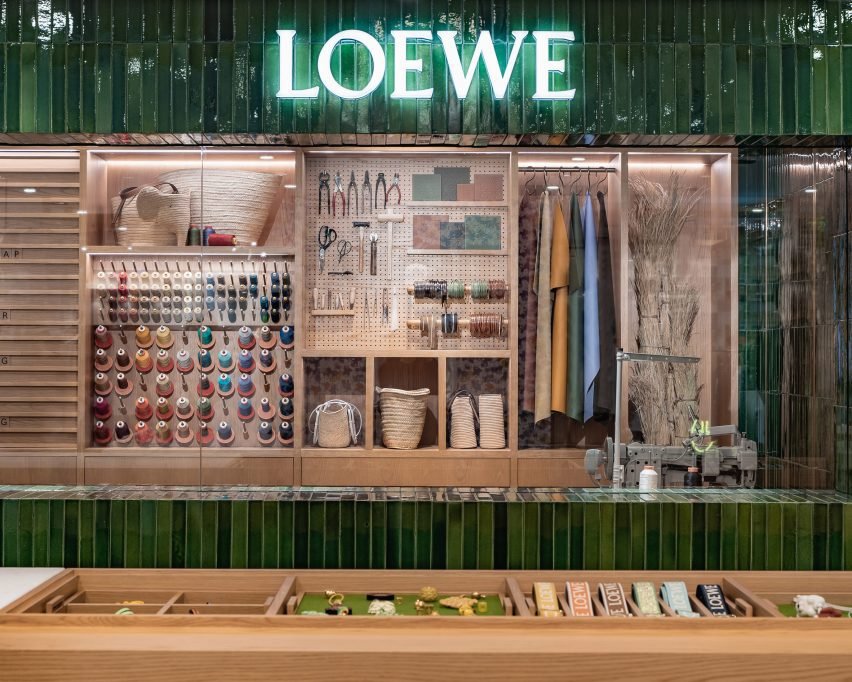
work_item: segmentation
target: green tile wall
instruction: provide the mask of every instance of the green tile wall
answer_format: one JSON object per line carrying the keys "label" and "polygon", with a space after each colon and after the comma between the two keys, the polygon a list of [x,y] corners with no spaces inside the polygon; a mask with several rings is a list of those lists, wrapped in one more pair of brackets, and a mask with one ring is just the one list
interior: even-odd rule
{"label": "green tile wall", "polygon": [[315,501],[99,499],[0,499],[0,566],[113,567],[499,569],[685,569],[852,570],[852,503],[829,495],[812,499],[789,492],[781,494],[762,493],[762,499],[735,494],[693,501],[662,496],[659,502],[625,501],[605,494],[589,501],[558,502],[374,501]]}
{"label": "green tile wall", "polygon": [[[32,139],[31,134],[51,135],[55,141],[138,142],[247,142],[257,138],[305,144],[358,143],[545,144],[611,142],[711,143],[716,141],[848,134],[852,129],[852,9],[848,0],[732,1],[728,0],[516,0],[486,4],[475,0],[403,0],[381,4],[344,0],[335,2],[138,0],[11,0],[3,3],[0,19],[0,130],[6,143]],[[534,48],[525,46],[505,100],[492,102],[486,81],[478,79],[463,102],[449,94],[445,60],[440,49],[418,48],[436,92],[431,101],[392,101],[387,82],[367,98],[349,103],[324,94],[319,101],[278,101],[277,28],[297,29],[296,63],[314,60],[325,38],[344,28],[360,28],[386,42],[392,29],[458,30],[469,54],[479,30],[491,30],[502,50],[513,29],[572,29],[577,43],[558,49],[569,56],[568,75],[578,94],[573,102],[536,102],[529,98],[534,78]],[[336,68],[366,74],[366,60],[350,48],[342,48]]]}

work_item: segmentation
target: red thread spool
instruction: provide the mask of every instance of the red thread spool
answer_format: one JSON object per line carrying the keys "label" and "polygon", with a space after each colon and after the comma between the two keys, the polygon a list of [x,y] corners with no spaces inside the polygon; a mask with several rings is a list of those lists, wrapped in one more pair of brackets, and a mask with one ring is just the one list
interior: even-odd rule
{"label": "red thread spool", "polygon": [[235,236],[226,234],[215,233],[208,236],[208,246],[236,246],[237,240]]}

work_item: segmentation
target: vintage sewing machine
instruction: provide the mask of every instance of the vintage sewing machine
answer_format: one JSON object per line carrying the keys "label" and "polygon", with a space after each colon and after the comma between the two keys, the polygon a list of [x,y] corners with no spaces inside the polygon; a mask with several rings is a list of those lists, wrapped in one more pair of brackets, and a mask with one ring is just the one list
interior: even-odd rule
{"label": "vintage sewing machine", "polygon": [[[659,475],[659,487],[682,487],[688,467],[697,466],[705,484],[712,486],[751,488],[755,486],[758,460],[756,443],[737,431],[735,426],[710,427],[705,435],[689,437],[682,446],[664,446],[642,443],[620,444],[620,458],[623,468],[622,488],[638,488],[640,474],[646,464],[653,466]],[[615,458],[615,443],[608,437],[601,449],[587,449],[585,459],[586,472],[598,481],[612,481]],[[732,445],[719,445],[707,438],[715,439],[728,436],[732,438]]]}

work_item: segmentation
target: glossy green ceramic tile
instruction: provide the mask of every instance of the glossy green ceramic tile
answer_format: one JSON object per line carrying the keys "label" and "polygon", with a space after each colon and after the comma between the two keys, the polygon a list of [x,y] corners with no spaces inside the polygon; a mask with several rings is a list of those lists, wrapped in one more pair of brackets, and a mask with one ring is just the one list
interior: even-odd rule
{"label": "glossy green ceramic tile", "polygon": [[531,505],[523,504],[523,513],[522,541],[523,547],[522,562],[523,568],[534,570],[539,568],[538,560],[539,556],[540,531],[539,522],[539,505]]}
{"label": "glossy green ceramic tile", "polygon": [[[494,547],[495,543],[494,512],[494,504],[486,502],[477,503],[477,567],[483,569],[494,569]],[[430,503],[422,505],[432,508],[435,506]],[[431,525],[424,531],[431,534]]]}
{"label": "glossy green ceramic tile", "polygon": [[[110,563],[110,500],[95,500],[94,508],[93,566],[100,568],[107,568]],[[33,533],[33,556],[32,561],[33,565],[45,565],[46,554],[43,540],[39,535],[40,528],[38,517],[34,516]],[[34,514],[41,502],[34,500]],[[151,544],[153,550],[157,544],[153,540]],[[46,514],[44,532],[46,533]],[[41,556],[35,557],[36,551]]]}
{"label": "glossy green ceramic tile", "polygon": [[[599,570],[601,565],[601,537],[602,533],[601,520],[601,503],[584,503],[582,523],[583,532],[582,559],[582,568],[588,570]],[[610,527],[608,536],[612,537],[612,531]],[[612,549],[609,545],[606,550],[611,553]]]}
{"label": "glossy green ceramic tile", "polygon": [[677,524],[676,539],[676,562],[675,567],[679,570],[690,570],[692,567],[692,511],[689,505],[676,505]]}
{"label": "glossy green ceramic tile", "polygon": [[[738,505],[734,504],[723,504],[721,507],[720,530],[720,544],[718,553],[716,553],[719,557],[719,563],[718,567],[725,570],[733,570],[737,568],[738,545]],[[708,559],[711,553],[708,547]]]}
{"label": "glossy green ceramic tile", "polygon": [[[155,567],[160,568],[171,568],[171,554],[172,544],[171,539],[172,517],[173,506],[165,500],[156,501],[156,537],[155,560]],[[110,550],[113,551],[113,539],[111,535],[111,541]],[[115,517],[111,516],[111,520],[118,517],[117,513]],[[114,504],[118,501],[113,500],[110,504]]]}
{"label": "glossy green ceramic tile", "polygon": [[[232,520],[233,518],[231,501],[219,501],[216,507],[216,568],[223,568],[229,567],[232,559],[231,550],[234,539],[233,535]],[[262,533],[263,526],[259,525],[256,530],[257,533]]]}
{"label": "glossy green ceramic tile", "polygon": [[[517,502],[507,503],[507,563],[506,568],[514,570],[522,569],[524,562],[524,504]],[[448,556],[448,568],[452,568]],[[450,530],[452,527],[451,518],[450,520]]]}
{"label": "glossy green ceramic tile", "polygon": [[[126,500],[125,507],[124,564],[127,568],[141,568],[140,501],[138,500]],[[67,501],[66,506],[66,567],[79,565],[77,548],[79,523],[79,501]],[[190,548],[187,544],[184,556],[193,556],[197,562],[200,558],[200,546]],[[72,563],[69,563],[69,546],[72,542],[74,546]],[[73,532],[73,537],[69,532]]]}

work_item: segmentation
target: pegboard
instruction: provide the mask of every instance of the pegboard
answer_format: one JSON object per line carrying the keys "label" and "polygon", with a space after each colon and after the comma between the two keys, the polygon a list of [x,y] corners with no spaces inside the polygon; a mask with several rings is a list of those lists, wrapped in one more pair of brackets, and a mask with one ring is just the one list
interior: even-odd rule
{"label": "pegboard", "polygon": [[[507,155],[475,154],[456,156],[422,154],[355,157],[345,154],[306,156],[307,233],[305,239],[305,285],[303,293],[306,349],[333,350],[355,346],[371,350],[427,350],[429,342],[417,332],[406,329],[406,320],[444,312],[439,301],[417,301],[405,291],[413,282],[430,279],[461,280],[468,284],[475,280],[502,279],[509,284],[508,228],[509,207],[506,196],[509,180],[509,160]],[[439,254],[409,253],[413,246],[413,220],[415,215],[447,215],[450,221],[462,221],[465,215],[497,216],[500,220],[501,251],[486,255],[453,251]],[[436,167],[470,167],[472,180],[475,174],[500,174],[503,178],[503,202],[412,202],[412,175],[432,173]],[[373,198],[379,171],[384,173],[389,187],[394,173],[398,173],[402,203],[397,206],[394,191],[385,211],[380,200],[378,209],[341,215],[339,200],[335,216],[326,211],[325,192],[322,197],[322,213],[319,212],[319,174],[328,172],[331,196],[335,189],[334,176],[340,172],[345,197],[353,170],[360,199],[365,172],[369,172]],[[508,318],[513,295],[512,291],[502,300],[451,301],[448,310],[464,317],[474,314],[499,313]],[[476,339],[465,332],[457,337],[439,337],[438,348],[449,350],[504,350],[508,348],[508,338]],[[354,306],[349,314],[313,315],[313,292],[332,300],[340,293],[347,309],[354,288]],[[326,253],[325,272],[320,275],[318,233],[323,224],[337,231],[337,240]],[[386,212],[401,215],[404,220],[393,225],[393,259],[389,278],[387,258],[387,225],[376,218]],[[382,318],[383,289],[388,289],[388,306],[392,309],[393,291],[398,299],[398,329],[394,332]],[[368,221],[364,243],[364,273],[359,272],[359,230],[353,226],[353,221]],[[376,276],[370,275],[370,236],[371,232],[378,236]],[[351,251],[338,262],[338,246],[343,239],[353,244]],[[329,275],[341,271],[351,271],[353,275]]]}
{"label": "pegboard", "polygon": [[[249,399],[255,412],[254,418],[244,422],[238,418],[239,392],[224,397],[216,390],[210,398],[215,412],[208,425],[214,432],[220,421],[228,421],[235,436],[233,443],[222,446],[217,439],[202,447],[235,449],[262,446],[257,437],[260,421],[268,421],[276,437],[282,419],[278,413],[280,375],[294,373],[294,349],[284,349],[279,340],[279,331],[284,324],[293,328],[296,282],[291,276],[290,311],[282,309],[279,322],[264,322],[260,314],[260,297],[271,295],[272,273],[278,272],[280,285],[284,288],[284,274],[292,271],[292,258],[275,256],[250,259],[244,257],[188,259],[180,256],[149,255],[142,257],[122,255],[93,255],[90,264],[90,291],[93,323],[105,326],[113,342],[106,352],[113,364],[104,373],[113,387],[105,397],[112,415],[103,421],[113,437],[108,444],[91,444],[102,449],[149,447],[188,450],[200,447],[197,440],[183,447],[175,439],[169,445],[159,445],[156,440],[145,446],[134,437],[127,445],[114,440],[116,422],[123,421],[133,428],[136,423],[135,405],[138,398],[145,397],[156,412],[147,422],[153,432],[157,421],[157,329],[161,325],[171,329],[173,345],[167,349],[172,361],[176,361],[178,352],[185,349],[193,360],[194,369],[182,375],[175,366],[167,374],[174,389],[168,399],[173,408],[180,397],[187,397],[195,411],[200,396],[197,390],[200,374],[198,329],[204,324],[212,330],[213,346],[208,350],[214,357],[214,366],[206,373],[215,387],[220,371],[215,362],[219,351],[225,348],[232,353],[234,369],[229,373],[235,389],[241,372],[238,366],[238,331],[241,326],[247,326],[259,341],[262,326],[269,326],[276,344],[269,349],[275,364],[275,370],[264,374],[259,365],[260,343],[250,350],[255,366],[250,373],[256,391]],[[180,286],[181,298],[192,297],[192,303],[182,300],[167,320],[164,316],[112,321],[103,311],[109,307],[98,284],[104,284],[108,292],[119,279],[108,276],[113,273],[127,273],[128,288],[134,282],[139,293],[142,280],[147,283],[149,293],[156,280],[162,295],[166,282],[174,294],[176,284]],[[217,300],[214,310],[210,312],[203,298],[208,275],[214,278],[215,286],[219,286],[219,275],[224,277],[226,292],[232,281],[239,292],[241,274],[257,276],[258,297],[249,296],[244,311],[238,303],[234,321],[229,320],[227,302],[221,310]],[[118,395],[116,375],[120,372],[114,361],[120,347],[133,359],[138,349],[135,334],[140,325],[148,326],[154,344],[147,349],[155,365],[148,374],[139,373],[135,363],[125,374],[133,390],[126,396]],[[261,419],[257,409],[265,396],[275,410],[271,419]],[[200,420],[196,414],[187,422],[193,434],[197,432]],[[167,422],[174,433],[181,418],[175,413]],[[93,385],[90,389],[90,400],[93,405],[97,396]],[[267,448],[283,447],[276,438]],[[194,311],[189,317],[182,312],[188,306]],[[202,322],[196,316],[200,308]],[[173,314],[180,309],[180,319]],[[191,288],[185,289],[187,279]]]}

